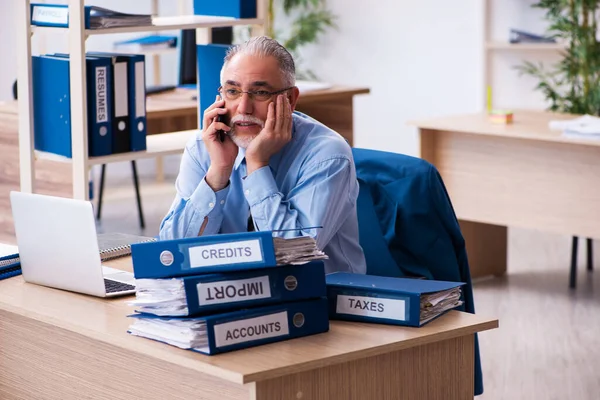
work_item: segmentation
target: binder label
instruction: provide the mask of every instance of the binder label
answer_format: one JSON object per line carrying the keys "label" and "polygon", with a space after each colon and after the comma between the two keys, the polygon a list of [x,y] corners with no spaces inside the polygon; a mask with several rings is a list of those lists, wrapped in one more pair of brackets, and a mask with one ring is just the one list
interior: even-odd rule
{"label": "binder label", "polygon": [[336,313],[341,314],[348,314],[403,321],[406,321],[405,308],[405,300],[359,296],[337,295]]}
{"label": "binder label", "polygon": [[108,121],[106,81],[107,67],[96,67],[95,71],[96,81],[96,122],[99,123],[107,122]]}
{"label": "binder label", "polygon": [[34,6],[31,18],[33,22],[53,24],[64,25],[68,24],[68,13],[69,11],[67,7],[54,7]]}
{"label": "binder label", "polygon": [[197,284],[197,288],[199,301],[199,305],[220,304],[241,301],[267,298],[271,298],[269,275],[254,278],[224,281],[204,283]]}
{"label": "binder label", "polygon": [[252,240],[213,244],[191,247],[188,249],[191,268],[198,268],[211,266],[255,262],[263,262],[263,256],[259,238]]}
{"label": "binder label", "polygon": [[289,335],[289,330],[287,312],[283,311],[274,314],[219,324],[214,325],[215,341],[216,347],[222,347],[240,343],[275,337]]}

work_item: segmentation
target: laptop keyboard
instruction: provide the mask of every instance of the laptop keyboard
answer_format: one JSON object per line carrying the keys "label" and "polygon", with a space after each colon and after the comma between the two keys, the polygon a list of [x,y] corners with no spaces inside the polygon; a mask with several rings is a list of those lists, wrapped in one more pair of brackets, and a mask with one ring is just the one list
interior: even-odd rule
{"label": "laptop keyboard", "polygon": [[126,291],[135,290],[135,286],[130,284],[120,282],[104,278],[106,293],[114,293]]}

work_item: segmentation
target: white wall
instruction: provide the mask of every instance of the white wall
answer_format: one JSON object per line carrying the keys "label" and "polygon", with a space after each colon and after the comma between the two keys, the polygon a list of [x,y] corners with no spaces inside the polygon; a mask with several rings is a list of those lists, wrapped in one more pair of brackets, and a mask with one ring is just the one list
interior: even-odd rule
{"label": "white wall", "polygon": [[0,101],[12,99],[12,86],[17,74],[17,60],[16,43],[17,39],[15,33],[17,28],[15,19],[15,15],[17,10],[17,0],[3,0],[0,5],[0,52],[2,59],[0,63]]}
{"label": "white wall", "polygon": [[369,95],[357,97],[355,101],[355,146],[412,154],[416,153],[416,130],[406,124],[408,120],[437,115],[476,111],[481,102],[479,95],[482,72],[481,49],[482,22],[481,0],[440,1],[436,0],[381,0],[374,2],[359,0],[329,0],[328,4],[338,17],[338,30],[332,32],[312,51],[304,56],[318,75],[325,80],[341,84],[367,86],[372,90]]}
{"label": "white wall", "polygon": [[[410,120],[432,116],[479,111],[483,104],[483,0],[458,0],[452,1],[426,0],[381,0],[374,2],[359,0],[328,0],[329,6],[337,16],[338,30],[332,31],[317,45],[309,46],[302,56],[321,79],[334,83],[369,87],[372,93],[355,97],[355,146],[413,154],[417,152],[416,129],[406,124]],[[518,77],[512,66],[520,62],[520,53],[508,52],[497,52],[494,57],[494,93],[495,107],[539,107],[543,105],[540,95],[532,90],[534,83],[531,79]],[[534,0],[494,0],[494,37],[507,40],[509,26],[543,33],[544,23],[540,21],[540,11],[529,8]],[[1,0],[0,5],[0,45],[4,61],[0,65],[0,101],[12,97],[10,89],[16,73],[14,25],[14,14],[18,0]],[[150,11],[150,0],[123,1],[119,0],[97,0],[85,2],[124,11],[144,13]],[[177,55],[163,56],[161,67],[163,83],[175,83],[177,78]],[[112,42],[126,35],[101,35],[92,37],[87,41],[88,49],[109,50]],[[160,0],[161,15],[176,14],[179,2],[175,0]],[[57,51],[53,47],[67,44],[59,36],[45,39],[46,51]],[[191,11],[191,0],[182,0],[186,8]],[[152,77],[152,63],[148,62],[148,77]],[[553,58],[546,54],[540,54],[541,59]],[[55,0],[63,4],[67,0]]]}

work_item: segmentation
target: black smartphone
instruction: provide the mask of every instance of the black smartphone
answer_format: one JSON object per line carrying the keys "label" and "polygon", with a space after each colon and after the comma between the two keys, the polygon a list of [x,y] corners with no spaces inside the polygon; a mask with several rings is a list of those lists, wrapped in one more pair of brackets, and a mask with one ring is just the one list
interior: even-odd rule
{"label": "black smartphone", "polygon": [[[224,142],[225,138],[225,134],[224,130],[220,129],[218,130],[217,131],[217,137],[220,142]],[[217,122],[225,122],[225,118],[223,114],[218,114],[217,118]]]}

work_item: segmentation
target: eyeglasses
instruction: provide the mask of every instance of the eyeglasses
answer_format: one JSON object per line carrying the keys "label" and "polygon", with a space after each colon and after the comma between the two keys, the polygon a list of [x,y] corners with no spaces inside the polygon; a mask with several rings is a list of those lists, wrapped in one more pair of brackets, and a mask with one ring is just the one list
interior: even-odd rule
{"label": "eyeglasses", "polygon": [[293,88],[293,86],[287,88],[272,92],[264,90],[260,90],[242,91],[238,89],[234,88],[227,88],[219,87],[218,91],[225,100],[236,100],[241,97],[243,93],[247,93],[251,99],[259,101],[266,101],[272,98],[274,95],[282,93],[288,90]]}

